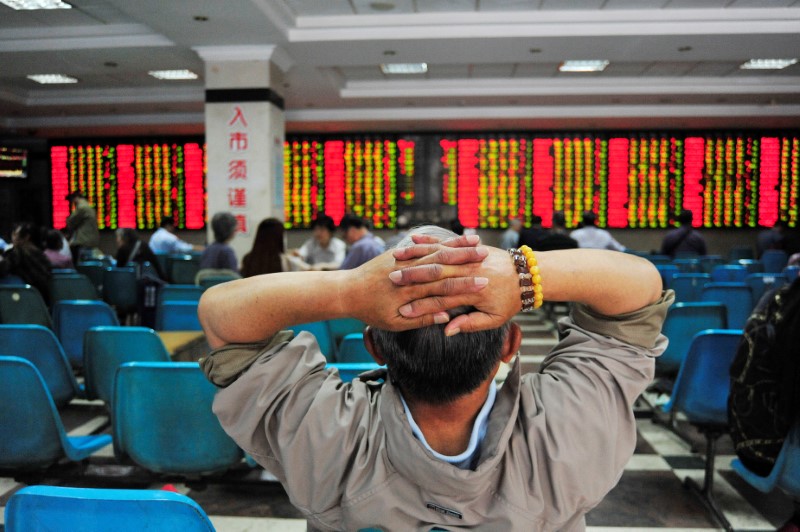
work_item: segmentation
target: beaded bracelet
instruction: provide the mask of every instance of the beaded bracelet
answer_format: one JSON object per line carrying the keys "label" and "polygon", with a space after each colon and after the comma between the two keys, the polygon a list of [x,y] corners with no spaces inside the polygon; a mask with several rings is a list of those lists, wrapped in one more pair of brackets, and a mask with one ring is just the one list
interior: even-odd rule
{"label": "beaded bracelet", "polygon": [[519,275],[520,289],[522,304],[522,312],[529,312],[542,306],[543,302],[543,291],[539,269],[533,250],[527,246],[523,246],[518,249],[507,249],[510,255]]}

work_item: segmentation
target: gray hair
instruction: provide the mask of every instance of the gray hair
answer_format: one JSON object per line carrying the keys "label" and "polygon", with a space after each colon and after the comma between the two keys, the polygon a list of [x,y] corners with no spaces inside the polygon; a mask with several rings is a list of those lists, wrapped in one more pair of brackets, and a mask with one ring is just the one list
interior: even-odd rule
{"label": "gray hair", "polygon": [[227,241],[234,234],[238,224],[235,216],[229,212],[219,212],[212,217],[211,224],[215,241],[222,243]]}
{"label": "gray hair", "polygon": [[[502,355],[502,348],[508,329],[508,323],[498,328],[472,333],[463,333],[450,337],[444,336],[445,325],[435,325],[406,331],[394,332],[375,328],[371,329],[377,350],[386,362],[390,379],[406,396],[431,404],[445,404],[473,391],[489,377]],[[409,231],[409,235],[422,234],[445,239],[458,236],[451,231],[437,226],[420,226]],[[448,311],[451,317],[472,311],[473,307],[462,307]],[[406,247],[414,243],[408,235],[396,247]]]}

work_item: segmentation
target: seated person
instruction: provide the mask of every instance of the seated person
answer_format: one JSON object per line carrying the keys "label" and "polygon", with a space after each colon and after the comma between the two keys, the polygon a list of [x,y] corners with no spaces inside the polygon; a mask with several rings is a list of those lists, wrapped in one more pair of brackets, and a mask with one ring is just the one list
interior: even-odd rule
{"label": "seated person", "polygon": [[[235,281],[210,288],[201,298],[199,316],[213,353],[201,363],[208,377],[221,387],[212,406],[226,432],[261,465],[276,475],[313,530],[385,529],[582,530],[585,513],[598,504],[618,480],[636,445],[636,426],[631,405],[653,378],[654,360],[667,346],[659,331],[673,295],[662,293],[660,275],[651,263],[632,255],[581,249],[537,253],[539,273],[528,280],[528,266],[498,248],[476,247],[476,235],[436,243],[453,233],[431,226],[415,230],[429,236],[412,236],[418,244],[385,253],[355,269],[330,272],[278,273]],[[576,302],[571,316],[560,321],[561,339],[537,373],[522,375],[516,354],[521,342],[520,328],[510,320],[530,300],[521,301],[521,279],[542,287],[545,299]],[[327,364],[313,335],[282,330],[294,324],[348,316],[366,321],[365,343],[377,361],[388,366],[345,385]],[[496,387],[493,377],[502,361],[513,363],[503,387]]]}
{"label": "seated person", "polygon": [[333,219],[329,216],[323,214],[316,217],[311,225],[313,237],[305,241],[301,247],[291,252],[294,257],[298,257],[301,261],[294,261],[298,266],[292,269],[313,270],[333,270],[338,269],[345,258],[346,252],[346,246],[345,242],[334,236],[336,226]]}
{"label": "seated person", "polygon": [[580,248],[603,249],[613,250],[623,252],[626,248],[620,243],[606,230],[596,226],[597,217],[592,211],[585,211],[582,216],[582,227],[571,232],[569,236],[577,242]]}
{"label": "seated person", "polygon": [[44,243],[45,247],[44,254],[53,268],[60,269],[74,269],[71,253],[63,253],[64,245],[64,238],[60,231],[53,229],[49,229],[46,233]]}
{"label": "seated person", "polygon": [[175,234],[176,228],[174,217],[170,216],[165,216],[161,218],[160,227],[153,234],[150,238],[148,245],[154,253],[161,254],[166,254],[189,253],[192,251],[199,251],[203,250],[203,246],[197,246],[182,240]]}
{"label": "seated person", "polygon": [[50,263],[42,251],[36,244],[38,240],[38,230],[32,223],[25,222],[17,225],[12,232],[12,246],[8,247],[0,258],[0,277],[7,275],[14,275],[21,278],[25,283],[30,285],[37,289],[46,303],[50,304],[50,283],[52,276]]}
{"label": "seated person", "polygon": [[339,229],[343,233],[345,241],[350,247],[344,260],[340,266],[341,270],[353,269],[361,265],[379,255],[384,251],[385,246],[384,242],[369,231],[369,226],[366,220],[358,216],[351,214],[346,214],[342,219],[339,225]]}
{"label": "seated person", "polygon": [[[242,258],[241,277],[251,277],[257,275],[309,268],[293,268],[289,257],[285,252],[284,224],[276,218],[268,218],[261,221],[258,226],[251,250]],[[302,261],[295,258],[298,263]]]}
{"label": "seated person", "polygon": [[117,267],[123,267],[132,265],[132,263],[143,265],[150,262],[151,271],[155,273],[159,279],[167,279],[161,269],[157,258],[148,245],[141,240],[136,230],[131,228],[121,228],[116,230],[116,237],[118,248],[115,258]]}
{"label": "seated person", "polygon": [[679,227],[668,231],[662,242],[660,253],[674,258],[677,255],[706,255],[706,244],[702,235],[692,227],[693,215],[692,211],[684,210],[678,215],[677,220]]}

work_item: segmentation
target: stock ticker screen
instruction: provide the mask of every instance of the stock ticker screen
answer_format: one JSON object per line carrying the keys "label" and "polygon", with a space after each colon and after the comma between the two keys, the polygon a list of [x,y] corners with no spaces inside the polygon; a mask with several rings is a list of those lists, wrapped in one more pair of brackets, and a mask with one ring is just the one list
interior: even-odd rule
{"label": "stock ticker screen", "polygon": [[[745,228],[770,227],[779,219],[798,227],[800,183],[800,132],[633,132],[541,134],[527,133],[439,134],[288,135],[283,150],[283,187],[284,221],[287,228],[307,228],[319,212],[327,213],[338,222],[346,212],[368,218],[376,229],[394,228],[401,213],[416,221],[440,223],[456,217],[466,228],[504,228],[510,216],[529,222],[535,214],[549,227],[553,211],[564,212],[569,227],[577,226],[584,211],[594,211],[601,227],[655,229],[668,228],[681,210],[692,210],[695,226],[709,228]],[[206,216],[206,156],[203,141],[143,141],[132,142],[74,142],[51,146],[54,225],[62,228],[70,207],[63,199],[69,190],[83,190],[96,208],[100,229],[123,227],[154,230],[163,214],[173,214],[182,229],[203,229]]]}

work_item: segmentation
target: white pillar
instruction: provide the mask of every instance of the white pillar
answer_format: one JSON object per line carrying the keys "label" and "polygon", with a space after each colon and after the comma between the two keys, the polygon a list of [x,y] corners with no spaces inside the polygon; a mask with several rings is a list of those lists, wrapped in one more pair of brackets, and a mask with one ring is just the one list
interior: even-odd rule
{"label": "white pillar", "polygon": [[282,82],[282,75],[292,64],[282,49],[275,46],[196,47],[197,52],[205,62],[206,103],[205,108],[205,135],[207,148],[208,242],[214,241],[210,221],[216,212],[230,211],[240,220],[240,231],[231,243],[239,260],[251,249],[256,229],[261,220],[272,216],[283,221],[283,148],[285,136],[284,107],[283,100],[278,89]]}

